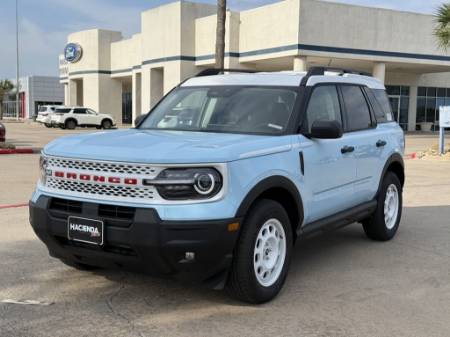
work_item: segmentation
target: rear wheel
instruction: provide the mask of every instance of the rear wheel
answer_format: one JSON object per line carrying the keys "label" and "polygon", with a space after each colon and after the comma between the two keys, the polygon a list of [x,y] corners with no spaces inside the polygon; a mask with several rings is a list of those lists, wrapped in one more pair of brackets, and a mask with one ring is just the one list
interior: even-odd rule
{"label": "rear wheel", "polygon": [[393,172],[388,172],[385,176],[383,180],[380,192],[378,196],[378,202],[377,209],[371,217],[363,221],[363,227],[366,234],[370,239],[380,241],[387,241],[392,239],[395,235],[398,229],[401,218],[402,210],[402,187],[399,178]]}
{"label": "rear wheel", "polygon": [[111,129],[112,125],[112,122],[110,120],[106,119],[107,120],[103,120],[101,124],[101,125],[103,129]]}
{"label": "rear wheel", "polygon": [[65,122],[65,128],[71,130],[75,129],[77,125],[76,121],[71,119]]}
{"label": "rear wheel", "polygon": [[279,293],[285,281],[289,266],[293,243],[291,224],[285,209],[277,202],[270,200],[259,200],[252,208],[246,217],[235,252],[230,275],[227,285],[227,289],[232,296],[242,301],[250,303],[263,303],[271,300]]}

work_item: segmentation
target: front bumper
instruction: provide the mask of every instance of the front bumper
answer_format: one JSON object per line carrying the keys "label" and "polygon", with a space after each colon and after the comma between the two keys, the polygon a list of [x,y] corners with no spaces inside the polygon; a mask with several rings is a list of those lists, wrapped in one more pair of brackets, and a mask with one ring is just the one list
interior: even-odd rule
{"label": "front bumper", "polygon": [[[211,287],[222,287],[226,278],[228,269],[231,264],[234,248],[239,232],[228,232],[228,224],[239,221],[239,219],[230,219],[206,221],[162,221],[154,209],[115,206],[53,198],[42,195],[34,202],[30,202],[30,222],[36,234],[46,245],[51,256],[70,262],[75,262],[108,268],[122,268],[154,275],[165,276],[189,282],[201,282]],[[69,215],[103,220],[105,241],[102,247],[93,246],[67,240],[67,219]],[[187,252],[196,254],[194,259],[186,259]]]}

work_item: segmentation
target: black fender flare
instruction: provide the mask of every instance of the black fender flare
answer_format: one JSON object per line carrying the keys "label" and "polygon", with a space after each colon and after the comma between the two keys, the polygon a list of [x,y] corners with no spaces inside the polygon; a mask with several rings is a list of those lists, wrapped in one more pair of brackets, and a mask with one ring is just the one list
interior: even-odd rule
{"label": "black fender flare", "polygon": [[394,163],[400,164],[401,168],[402,166],[403,176],[402,187],[404,186],[404,173],[405,167],[403,158],[401,154],[397,153],[393,153],[388,159],[385,164],[383,168],[378,187],[377,194],[378,195],[384,178],[387,172],[389,167]]}
{"label": "black fender flare", "polygon": [[236,218],[244,218],[250,208],[255,201],[265,192],[271,189],[275,188],[279,188],[287,191],[294,200],[297,207],[298,224],[291,224],[296,227],[294,229],[298,228],[303,222],[304,215],[303,210],[303,202],[299,191],[295,184],[289,179],[283,176],[277,175],[263,179],[259,182],[248,192],[246,196],[241,203],[236,213]]}

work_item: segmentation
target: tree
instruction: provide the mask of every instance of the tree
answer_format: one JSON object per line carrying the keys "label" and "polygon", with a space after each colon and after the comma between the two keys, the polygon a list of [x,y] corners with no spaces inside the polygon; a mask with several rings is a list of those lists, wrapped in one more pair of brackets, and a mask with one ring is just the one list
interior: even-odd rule
{"label": "tree", "polygon": [[14,86],[11,81],[10,81],[6,79],[4,80],[0,80],[0,120],[3,119],[3,101],[5,94],[11,91],[14,87]]}
{"label": "tree", "polygon": [[435,37],[437,38],[439,47],[445,50],[450,46],[450,3],[440,5],[438,8],[435,15],[436,19],[436,26],[434,32]]}
{"label": "tree", "polygon": [[215,58],[216,67],[220,69],[224,69],[225,45],[225,34],[226,12],[226,0],[218,0],[217,3],[218,4],[217,15],[216,41]]}

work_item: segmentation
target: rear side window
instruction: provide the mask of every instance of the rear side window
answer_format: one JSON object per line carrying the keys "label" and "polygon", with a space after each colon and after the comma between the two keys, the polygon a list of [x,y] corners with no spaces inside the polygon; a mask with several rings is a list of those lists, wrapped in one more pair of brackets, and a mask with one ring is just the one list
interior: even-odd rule
{"label": "rear side window", "polygon": [[86,114],[86,109],[84,109],[76,108],[75,110],[74,108],[74,113],[77,114]]}
{"label": "rear side window", "polygon": [[57,113],[68,113],[72,110],[71,109],[63,108],[59,108],[54,111]]}
{"label": "rear side window", "polygon": [[322,86],[319,86],[314,89],[311,95],[306,114],[307,118],[307,132],[310,133],[312,125],[315,121],[337,121],[342,124],[341,112],[340,107],[336,86],[332,85],[326,85]]}
{"label": "rear side window", "polygon": [[384,123],[393,121],[392,108],[386,93],[385,90],[379,89],[367,89],[367,92],[372,105],[378,123]]}
{"label": "rear side window", "polygon": [[352,131],[364,130],[370,128],[372,125],[369,108],[361,87],[357,86],[346,85],[341,87],[343,98],[346,110],[346,121],[347,123],[345,131],[351,132]]}

